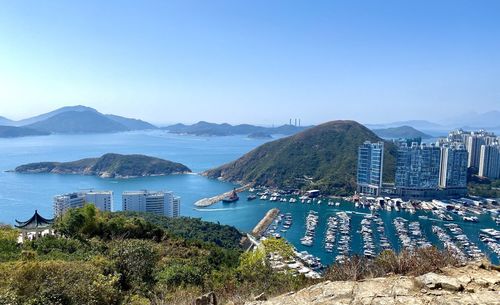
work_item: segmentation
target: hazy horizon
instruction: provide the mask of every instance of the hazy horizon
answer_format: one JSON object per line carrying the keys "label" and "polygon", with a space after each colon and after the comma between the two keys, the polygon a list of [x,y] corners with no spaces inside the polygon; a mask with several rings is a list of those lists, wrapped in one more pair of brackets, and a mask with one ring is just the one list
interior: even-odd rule
{"label": "hazy horizon", "polygon": [[479,4],[466,1],[386,1],[382,2],[358,1],[322,1],[311,3],[295,1],[256,1],[249,3],[222,1],[194,1],[108,2],[88,1],[78,3],[25,1],[2,3],[0,13],[0,107],[0,116],[18,120],[57,109],[64,106],[81,104],[108,113],[141,119],[157,124],[205,121],[221,123],[284,124],[291,118],[300,118],[304,126],[337,119],[351,119],[367,124],[412,120],[426,120],[437,123],[472,112],[500,111],[500,39],[500,1],[483,1]]}

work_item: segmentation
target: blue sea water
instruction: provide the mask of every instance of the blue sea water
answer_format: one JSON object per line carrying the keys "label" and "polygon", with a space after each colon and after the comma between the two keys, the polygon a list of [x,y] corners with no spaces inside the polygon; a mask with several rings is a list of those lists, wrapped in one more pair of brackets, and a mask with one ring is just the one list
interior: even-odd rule
{"label": "blue sea water", "polygon": [[[108,190],[114,191],[114,210],[121,210],[121,192],[129,190],[171,190],[181,197],[181,212],[183,216],[198,217],[206,220],[234,226],[243,231],[250,231],[269,209],[277,207],[284,213],[292,213],[293,225],[283,236],[290,241],[300,250],[306,250],[322,258],[324,263],[332,263],[336,253],[326,253],[323,248],[323,241],[328,217],[340,211],[349,211],[352,218],[352,253],[360,253],[362,249],[361,236],[358,232],[363,215],[371,212],[367,209],[355,209],[351,203],[340,200],[340,207],[313,204],[269,202],[257,199],[248,203],[245,198],[249,194],[243,193],[240,201],[230,204],[218,203],[207,208],[197,208],[193,205],[197,200],[231,190],[234,184],[210,179],[194,174],[162,177],[150,177],[124,180],[114,179],[103,179],[90,176],[38,174],[19,174],[6,171],[24,163],[47,161],[70,161],[90,157],[96,157],[109,152],[128,154],[144,154],[183,163],[197,173],[235,159],[267,141],[263,139],[249,139],[244,136],[216,137],[202,137],[170,134],[163,131],[147,131],[110,134],[76,135],[57,135],[8,139],[0,139],[0,223],[14,223],[14,219],[24,220],[32,215],[36,208],[45,216],[52,216],[52,199],[54,195],[85,189]],[[431,230],[431,224],[443,225],[441,221],[419,219],[418,215],[426,215],[433,219],[432,215],[424,212],[418,212],[414,215],[404,212],[393,212],[379,211],[385,223],[386,233],[395,249],[399,250],[400,246],[392,221],[394,217],[400,216],[412,221],[419,221],[427,238],[436,245],[442,246]],[[482,215],[479,224],[465,223],[456,219],[469,238],[481,248],[497,264],[499,259],[478,239],[479,227],[498,228],[489,216]],[[307,247],[300,244],[300,239],[304,234],[306,217],[310,209],[319,212],[319,222],[314,247]]]}

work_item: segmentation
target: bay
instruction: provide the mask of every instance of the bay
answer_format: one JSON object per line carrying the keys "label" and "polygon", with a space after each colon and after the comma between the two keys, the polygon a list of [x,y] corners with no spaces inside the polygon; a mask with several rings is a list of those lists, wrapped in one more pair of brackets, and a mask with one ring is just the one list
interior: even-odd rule
{"label": "bay", "polygon": [[[0,139],[0,223],[14,224],[14,219],[23,220],[31,216],[36,208],[43,216],[52,217],[52,200],[54,195],[86,189],[110,190],[114,192],[114,210],[121,210],[121,195],[123,191],[147,189],[152,190],[170,190],[181,197],[181,215],[201,218],[205,220],[234,226],[242,231],[250,231],[269,209],[276,207],[283,213],[291,213],[294,221],[292,227],[282,235],[296,246],[299,251],[306,250],[319,257],[328,264],[333,261],[336,254],[324,252],[323,243],[328,218],[340,211],[347,211],[352,218],[352,253],[360,253],[362,249],[361,235],[357,232],[360,228],[360,222],[365,214],[370,213],[369,209],[355,209],[352,203],[340,200],[341,205],[337,207],[313,204],[271,202],[262,200],[246,201],[247,193],[242,194],[240,201],[230,204],[218,203],[207,208],[196,208],[193,203],[200,199],[216,195],[232,189],[234,184],[206,178],[196,174],[235,159],[269,140],[263,139],[250,139],[244,136],[212,137],[204,137],[170,134],[163,131],[143,131],[111,134],[71,135],[56,135],[10,139]],[[19,174],[6,171],[24,163],[47,161],[71,161],[84,158],[101,156],[106,153],[143,154],[182,163],[191,168],[195,174],[130,179],[103,179],[91,176],[38,174]],[[379,211],[380,215],[385,222],[386,234],[396,250],[400,250],[400,245],[392,220],[398,216],[413,221],[419,221],[426,236],[433,244],[443,247],[431,230],[432,224],[443,225],[440,221],[434,219],[430,213],[419,211],[415,213]],[[479,246],[492,261],[498,263],[498,258],[482,244],[478,237],[480,227],[497,228],[496,224],[486,215],[482,215],[479,224],[465,223],[456,217],[455,222],[459,224],[470,239]],[[314,245],[308,248],[300,244],[300,239],[304,234],[306,216],[311,209],[319,212],[319,222]],[[430,220],[418,219],[422,215],[429,215]]]}

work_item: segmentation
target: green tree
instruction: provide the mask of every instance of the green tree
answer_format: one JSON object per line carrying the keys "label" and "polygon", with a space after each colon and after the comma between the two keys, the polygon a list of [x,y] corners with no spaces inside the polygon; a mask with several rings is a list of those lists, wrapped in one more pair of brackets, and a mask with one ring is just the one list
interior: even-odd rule
{"label": "green tree", "polygon": [[155,267],[159,259],[159,252],[157,244],[151,241],[130,239],[131,240],[115,240],[110,244],[109,257],[113,260],[115,270],[121,275],[120,282],[122,288],[126,290],[133,289],[142,290],[151,286],[154,282],[154,275]]}
{"label": "green tree", "polygon": [[16,230],[9,226],[0,226],[0,262],[8,261],[10,260],[14,260],[18,258],[21,252],[21,250],[17,243],[17,239],[20,233],[18,230]]}
{"label": "green tree", "polygon": [[294,254],[292,246],[287,242],[283,239],[272,238],[268,238],[262,242],[266,254],[274,253],[278,253],[281,256],[286,260],[287,260],[294,257]]}

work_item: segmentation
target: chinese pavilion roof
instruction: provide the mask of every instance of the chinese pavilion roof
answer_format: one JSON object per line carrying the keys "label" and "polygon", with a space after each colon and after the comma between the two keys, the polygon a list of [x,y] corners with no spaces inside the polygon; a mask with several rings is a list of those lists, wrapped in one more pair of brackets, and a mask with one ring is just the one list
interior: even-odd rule
{"label": "chinese pavilion roof", "polygon": [[47,219],[38,214],[37,210],[36,209],[34,214],[29,220],[25,221],[21,221],[15,220],[17,224],[15,227],[22,229],[28,230],[33,229],[43,229],[51,227],[54,222],[54,219]]}

